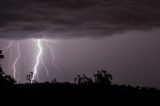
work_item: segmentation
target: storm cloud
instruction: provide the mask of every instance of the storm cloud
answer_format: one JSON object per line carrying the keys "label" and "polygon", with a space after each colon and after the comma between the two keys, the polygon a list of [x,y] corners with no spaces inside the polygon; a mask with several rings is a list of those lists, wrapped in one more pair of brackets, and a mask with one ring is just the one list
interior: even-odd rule
{"label": "storm cloud", "polygon": [[0,38],[11,39],[19,39],[36,38],[40,38],[42,37],[63,39],[67,38],[90,37],[100,37],[109,36],[113,34],[120,33],[131,30],[146,30],[155,28],[160,26],[160,0],[0,0]]}

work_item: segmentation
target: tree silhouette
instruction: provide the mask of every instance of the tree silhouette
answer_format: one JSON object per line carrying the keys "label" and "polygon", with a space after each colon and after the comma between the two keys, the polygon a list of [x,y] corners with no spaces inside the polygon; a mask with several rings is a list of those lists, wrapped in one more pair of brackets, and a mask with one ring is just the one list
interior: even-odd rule
{"label": "tree silhouette", "polygon": [[[1,64],[0,65],[0,82],[2,83],[3,82],[5,73],[2,71]],[[3,54],[2,56],[2,51],[0,49],[0,60],[4,58]]]}
{"label": "tree silhouette", "polygon": [[111,85],[112,81],[112,75],[106,71],[104,70],[100,70],[99,72],[98,70],[96,74],[94,74],[95,81],[96,83],[105,84]]}
{"label": "tree silhouette", "polygon": [[81,77],[81,75],[76,75],[78,76],[74,78],[74,82],[78,84],[89,84],[93,83],[93,82],[92,78],[87,77],[84,73]]}
{"label": "tree silhouette", "polygon": [[26,76],[26,80],[30,82],[30,84],[33,76],[33,72],[31,72],[27,75]]}
{"label": "tree silhouette", "polygon": [[2,55],[2,50],[0,50],[0,60],[4,58],[4,55]]}
{"label": "tree silhouette", "polygon": [[51,80],[52,85],[53,84],[57,83],[57,80],[55,78]]}
{"label": "tree silhouette", "polygon": [[[0,64],[0,84],[15,84],[16,83],[15,79],[10,76],[5,74],[2,69]],[[0,49],[0,60],[4,58],[3,54],[2,56],[2,51]]]}

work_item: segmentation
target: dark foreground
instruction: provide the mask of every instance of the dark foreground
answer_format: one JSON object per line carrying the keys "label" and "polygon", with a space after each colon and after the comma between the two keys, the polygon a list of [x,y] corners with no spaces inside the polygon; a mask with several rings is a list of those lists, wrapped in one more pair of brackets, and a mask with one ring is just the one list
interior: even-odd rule
{"label": "dark foreground", "polygon": [[98,106],[111,105],[116,105],[114,104],[123,105],[136,105],[147,104],[152,105],[158,103],[159,103],[160,97],[160,91],[156,89],[152,88],[145,88],[126,86],[95,84],[83,84],[77,85],[79,84],[62,83],[58,83],[52,84],[48,83],[40,84],[36,83],[38,84],[27,84],[23,85],[21,84],[13,85],[1,86],[1,95],[0,93],[1,98],[0,100],[3,105],[1,106],[10,105],[22,105],[20,106],[26,105],[33,106],[33,105],[37,106],[38,105],[49,106],[54,105],[52,106],[67,105],[76,105],[74,106],[81,105],[89,105],[97,104]]}

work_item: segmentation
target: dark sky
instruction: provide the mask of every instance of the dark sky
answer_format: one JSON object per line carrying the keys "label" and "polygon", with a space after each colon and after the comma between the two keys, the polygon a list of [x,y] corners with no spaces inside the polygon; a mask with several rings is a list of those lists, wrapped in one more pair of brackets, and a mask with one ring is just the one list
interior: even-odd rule
{"label": "dark sky", "polygon": [[91,37],[102,37],[111,35],[117,33],[122,33],[129,30],[148,30],[160,26],[160,0],[0,0],[0,37],[3,38],[16,39],[35,38],[48,37],[64,39],[68,38]]}
{"label": "dark sky", "polygon": [[[159,83],[160,81],[160,64],[160,35],[160,1],[158,0],[0,0],[0,37],[1,41],[0,44],[2,48],[8,44],[10,40],[20,40],[21,43],[20,48],[24,55],[26,50],[29,50],[31,46],[31,39],[35,38],[42,39],[58,40],[60,43],[53,43],[52,47],[55,49],[55,62],[60,67],[62,72],[50,72],[50,75],[62,81],[70,81],[78,74],[86,73],[89,77],[99,69],[106,69],[113,75],[115,83],[148,86],[160,87]],[[21,60],[21,65],[19,65],[19,70],[22,74],[19,82],[24,82],[24,76],[30,71],[32,66],[27,64],[33,62],[32,58],[26,63],[25,59],[23,56]],[[3,65],[7,71],[6,66],[10,58],[6,57],[3,64]],[[46,79],[44,73],[41,73],[42,79]],[[17,51],[13,51],[13,55],[15,56]],[[47,67],[51,70],[52,66],[48,65]],[[50,57],[46,57],[47,61]],[[5,54],[9,56],[9,53]],[[34,57],[34,54],[30,57]]]}

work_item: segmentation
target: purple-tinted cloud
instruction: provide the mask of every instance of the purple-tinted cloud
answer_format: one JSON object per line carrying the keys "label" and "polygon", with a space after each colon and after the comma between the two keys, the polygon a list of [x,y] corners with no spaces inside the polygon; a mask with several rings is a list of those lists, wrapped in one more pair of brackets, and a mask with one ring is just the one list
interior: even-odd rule
{"label": "purple-tinted cloud", "polygon": [[44,37],[55,38],[66,38],[89,37],[102,37],[112,35],[112,34],[124,32],[130,30],[146,30],[156,27],[160,26],[160,0],[0,0],[0,38],[13,39],[38,38]]}

